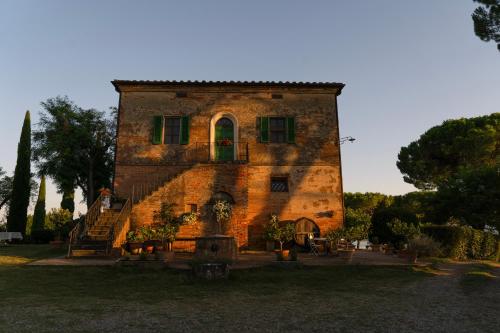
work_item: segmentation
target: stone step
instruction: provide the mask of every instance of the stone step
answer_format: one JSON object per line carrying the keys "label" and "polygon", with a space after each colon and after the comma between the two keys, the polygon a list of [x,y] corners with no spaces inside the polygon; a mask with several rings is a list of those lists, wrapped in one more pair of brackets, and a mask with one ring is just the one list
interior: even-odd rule
{"label": "stone step", "polygon": [[106,251],[104,250],[98,250],[78,249],[73,249],[71,252],[71,256],[74,257],[101,257],[106,256]]}

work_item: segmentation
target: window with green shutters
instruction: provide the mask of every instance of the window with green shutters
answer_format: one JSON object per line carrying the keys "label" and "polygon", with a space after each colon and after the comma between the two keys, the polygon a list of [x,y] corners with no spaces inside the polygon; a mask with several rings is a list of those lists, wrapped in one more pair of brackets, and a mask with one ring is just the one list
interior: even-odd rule
{"label": "window with green shutters", "polygon": [[295,118],[291,117],[260,117],[259,121],[260,125],[260,142],[265,143],[295,143]]}
{"label": "window with green shutters", "polygon": [[190,120],[189,116],[182,116],[181,118],[180,143],[181,144],[186,145],[184,144],[189,144],[190,121]]}
{"label": "window with green shutters", "polygon": [[162,143],[163,131],[163,116],[155,116],[153,119],[153,128],[152,143],[156,145]]}
{"label": "window with green shutters", "polygon": [[157,145],[158,144],[189,144],[190,121],[189,116],[176,117],[166,116],[155,116],[153,119],[153,134],[152,143]]}

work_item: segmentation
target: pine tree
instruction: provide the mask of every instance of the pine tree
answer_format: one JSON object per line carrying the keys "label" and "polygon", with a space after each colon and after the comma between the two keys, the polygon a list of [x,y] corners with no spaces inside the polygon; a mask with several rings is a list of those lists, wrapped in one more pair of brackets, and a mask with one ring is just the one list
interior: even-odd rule
{"label": "pine tree", "polygon": [[46,176],[42,175],[40,184],[38,198],[34,210],[33,218],[33,222],[31,227],[31,231],[32,235],[38,231],[44,230],[46,212],[45,208],[46,192],[45,177]]}
{"label": "pine tree", "polygon": [[12,193],[7,221],[7,230],[13,232],[20,232],[25,236],[27,219],[27,210],[29,206],[31,174],[30,166],[31,152],[31,129],[30,114],[28,110],[25,115],[24,121],[18,146],[17,157],[17,161],[14,174]]}

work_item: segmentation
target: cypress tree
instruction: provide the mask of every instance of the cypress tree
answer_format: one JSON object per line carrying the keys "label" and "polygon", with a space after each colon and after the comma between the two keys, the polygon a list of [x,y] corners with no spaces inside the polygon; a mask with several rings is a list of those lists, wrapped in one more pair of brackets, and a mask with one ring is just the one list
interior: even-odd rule
{"label": "cypress tree", "polygon": [[30,114],[27,110],[24,120],[17,152],[17,161],[14,174],[11,199],[7,221],[7,230],[13,232],[21,232],[24,236],[26,232],[27,216],[27,210],[29,205],[31,173],[30,167],[31,151],[31,129]]}
{"label": "cypress tree", "polygon": [[46,194],[45,175],[42,175],[40,184],[38,198],[34,210],[33,218],[33,222],[31,228],[31,234],[34,235],[38,231],[44,230],[46,212],[45,208]]}

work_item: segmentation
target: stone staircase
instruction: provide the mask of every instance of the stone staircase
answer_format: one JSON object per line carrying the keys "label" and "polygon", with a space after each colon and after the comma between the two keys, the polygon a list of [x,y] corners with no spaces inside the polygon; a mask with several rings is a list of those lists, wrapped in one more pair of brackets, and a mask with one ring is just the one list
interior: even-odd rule
{"label": "stone staircase", "polygon": [[109,234],[111,228],[117,219],[120,213],[120,209],[105,209],[99,216],[95,224],[90,227],[82,238],[77,240],[75,244],[72,245],[70,256],[73,257],[101,257],[107,255],[107,250]]}

